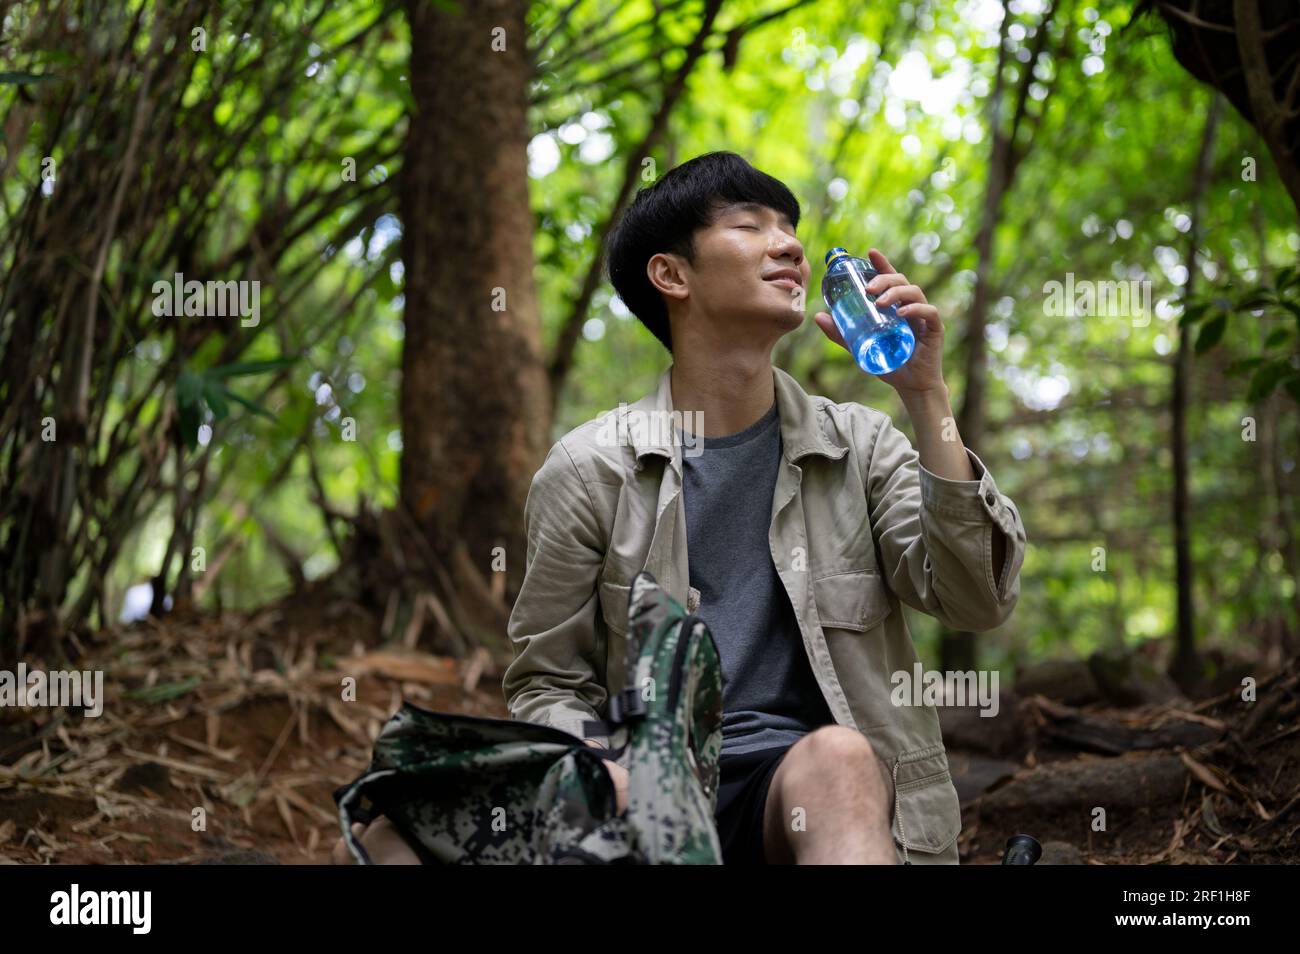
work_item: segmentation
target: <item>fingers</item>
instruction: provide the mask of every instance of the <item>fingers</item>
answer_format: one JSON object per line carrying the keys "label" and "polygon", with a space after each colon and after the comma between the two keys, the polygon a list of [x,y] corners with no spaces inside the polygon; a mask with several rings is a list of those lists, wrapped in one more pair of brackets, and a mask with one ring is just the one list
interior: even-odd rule
{"label": "fingers", "polygon": [[936,307],[932,305],[923,303],[914,303],[900,306],[898,310],[901,316],[907,320],[915,332],[922,334],[943,330],[943,326]]}
{"label": "fingers", "polygon": [[365,842],[367,850],[376,864],[385,865],[421,865],[422,861],[390,819],[382,815],[376,821]]}
{"label": "fingers", "polygon": [[878,304],[882,306],[912,302],[926,303],[927,299],[919,286],[907,283],[905,276],[895,273],[891,275],[879,275],[868,283],[867,290],[878,295]]}
{"label": "fingers", "polygon": [[[868,291],[877,296],[876,303],[881,307],[896,306],[899,314],[908,320],[913,330],[920,333],[943,330],[937,308],[929,304],[924,293],[919,286],[907,282],[906,276],[896,272],[887,273],[883,270],[866,285]],[[882,254],[881,261],[887,263]]]}
{"label": "fingers", "polygon": [[870,262],[877,271],[883,274],[892,273],[897,274],[896,271],[885,255],[874,247],[869,250],[868,254]]}
{"label": "fingers", "polygon": [[894,286],[906,284],[906,277],[899,273],[894,272],[892,273],[881,273],[874,277],[868,282],[866,287],[869,292],[877,295]]}

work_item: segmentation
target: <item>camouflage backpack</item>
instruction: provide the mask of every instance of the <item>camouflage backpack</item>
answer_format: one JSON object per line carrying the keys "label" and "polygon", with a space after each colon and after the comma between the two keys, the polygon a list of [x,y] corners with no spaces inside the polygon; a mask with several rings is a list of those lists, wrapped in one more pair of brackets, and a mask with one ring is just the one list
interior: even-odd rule
{"label": "camouflage backpack", "polygon": [[[690,615],[643,570],[633,581],[629,606],[626,689],[609,699],[605,722],[586,722],[585,733],[609,733],[611,749],[598,749],[566,731],[533,723],[435,712],[407,703],[386,723],[376,741],[370,766],[357,780],[335,791],[344,841],[359,863],[372,863],[366,851],[352,835],[351,824],[385,814],[426,863],[489,864],[623,863],[638,864],[721,864],[721,852],[714,822],[721,746],[721,674],[717,649],[705,622]],[[617,759],[628,751],[628,801],[625,813],[617,816],[615,790],[602,758]]]}

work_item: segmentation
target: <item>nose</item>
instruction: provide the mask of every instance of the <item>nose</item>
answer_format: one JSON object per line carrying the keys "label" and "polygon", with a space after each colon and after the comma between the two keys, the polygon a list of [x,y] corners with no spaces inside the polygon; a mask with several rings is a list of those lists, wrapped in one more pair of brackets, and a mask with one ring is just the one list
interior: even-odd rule
{"label": "nose", "polygon": [[788,257],[792,259],[795,267],[799,267],[803,264],[804,253],[801,242],[795,237],[781,229],[777,229],[776,237],[773,241],[769,251],[776,258]]}

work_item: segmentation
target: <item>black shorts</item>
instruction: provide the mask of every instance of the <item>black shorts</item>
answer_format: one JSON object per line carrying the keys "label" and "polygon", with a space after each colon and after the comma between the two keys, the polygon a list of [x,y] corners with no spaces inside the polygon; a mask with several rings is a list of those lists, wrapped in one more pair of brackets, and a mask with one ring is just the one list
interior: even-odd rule
{"label": "black shorts", "polygon": [[769,786],[777,768],[792,745],[784,745],[755,751],[722,756],[720,760],[720,777],[715,818],[724,864],[766,864],[763,839],[765,805]]}

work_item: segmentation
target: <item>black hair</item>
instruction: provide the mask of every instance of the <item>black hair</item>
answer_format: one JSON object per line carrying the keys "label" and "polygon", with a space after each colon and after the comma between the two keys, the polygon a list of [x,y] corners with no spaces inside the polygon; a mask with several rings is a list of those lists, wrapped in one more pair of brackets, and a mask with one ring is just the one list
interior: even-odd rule
{"label": "black hair", "polygon": [[670,170],[651,186],[639,190],[609,239],[607,257],[609,279],[623,302],[671,353],[672,343],[667,309],[662,294],[650,281],[645,269],[651,256],[665,251],[679,254],[694,265],[694,231],[711,225],[719,209],[731,203],[754,202],[786,215],[796,228],[801,214],[797,199],[781,181],[759,170],[734,152],[718,151],[700,155]]}

